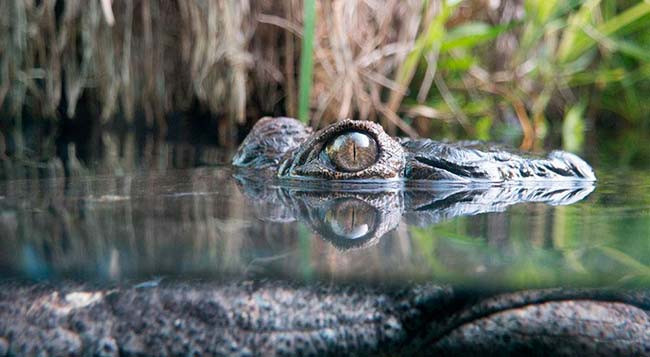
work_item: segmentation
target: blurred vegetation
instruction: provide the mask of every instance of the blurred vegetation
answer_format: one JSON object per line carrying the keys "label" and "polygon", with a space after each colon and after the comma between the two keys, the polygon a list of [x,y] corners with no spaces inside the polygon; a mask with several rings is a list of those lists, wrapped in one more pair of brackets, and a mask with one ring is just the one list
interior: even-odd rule
{"label": "blurred vegetation", "polygon": [[554,126],[561,135],[565,149],[576,151],[581,149],[584,142],[585,117],[592,120],[599,116],[613,116],[635,127],[646,127],[647,104],[637,96],[647,92],[647,46],[650,5],[643,2],[637,4],[620,1],[542,1],[528,0],[519,9],[516,4],[495,2],[500,10],[495,18],[489,10],[460,19],[465,2],[448,2],[441,5],[437,16],[419,36],[415,47],[401,66],[397,80],[411,88],[410,94],[403,100],[402,108],[416,115],[454,121],[471,137],[490,139],[499,124],[517,121],[523,134],[522,147],[528,149],[540,144]]}
{"label": "blurred vegetation", "polygon": [[218,123],[220,144],[234,145],[238,129],[247,128],[262,115],[299,116],[317,127],[345,117],[381,121],[390,133],[417,136],[511,141],[526,149],[539,149],[546,143],[577,152],[599,140],[620,154],[614,161],[634,162],[650,128],[648,120],[650,80],[650,3],[624,0],[535,0],[513,1],[499,0],[277,1],[200,1],[98,0],[79,2],[64,0],[23,1],[9,0],[0,3],[0,130],[5,134],[26,119],[80,119],[104,125],[120,122],[132,127],[139,120],[161,133],[167,130],[172,113],[205,113]]}

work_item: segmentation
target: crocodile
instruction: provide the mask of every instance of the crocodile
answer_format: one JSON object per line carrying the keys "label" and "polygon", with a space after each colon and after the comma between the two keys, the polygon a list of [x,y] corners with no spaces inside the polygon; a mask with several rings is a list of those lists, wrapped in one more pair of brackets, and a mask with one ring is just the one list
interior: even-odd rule
{"label": "crocodile", "polygon": [[283,117],[277,118],[265,117],[258,121],[239,147],[232,160],[233,166],[258,172],[265,168],[284,180],[318,180],[328,182],[369,182],[402,181],[409,182],[524,183],[546,181],[552,182],[565,181],[595,181],[596,177],[591,167],[576,155],[562,151],[552,151],[545,157],[537,157],[516,152],[497,145],[473,141],[464,141],[453,143],[422,139],[394,138],[388,135],[379,124],[368,121],[342,120],[315,132],[297,120]]}
{"label": "crocodile", "polygon": [[[319,281],[305,282],[244,277],[227,280],[186,280],[122,281],[111,283],[87,283],[71,280],[38,281],[6,278],[0,280],[0,356],[45,354],[52,355],[392,355],[650,355],[650,290],[564,288],[500,291],[427,283],[391,285]],[[366,249],[404,218],[414,223],[433,224],[447,218],[501,210],[521,202],[542,202],[553,205],[571,204],[583,199],[593,190],[593,185],[573,184],[594,182],[596,176],[586,163],[572,154],[557,153],[545,158],[534,158],[500,149],[480,148],[481,143],[446,143],[423,140],[395,139],[383,135],[379,126],[366,122],[343,121],[316,133],[294,120],[270,119],[257,124],[232,162],[250,172],[237,177],[246,196],[258,203],[260,217],[276,222],[301,220],[326,237],[342,240],[341,249]],[[165,197],[167,186],[151,180],[139,186],[152,188],[154,198]],[[346,135],[353,131],[352,143],[337,143],[332,133]],[[187,233],[175,220],[162,228]],[[458,182],[462,185],[428,185],[433,180]],[[378,139],[373,149],[367,138],[355,137],[369,134]],[[134,216],[144,207],[134,195]],[[4,230],[12,230],[11,215],[6,215]],[[358,228],[355,217],[363,218],[367,231]],[[182,215],[163,209],[165,219]],[[70,225],[83,224],[83,219],[67,219]],[[201,176],[198,182],[209,186],[209,178]],[[502,185],[506,182],[523,182],[527,185]],[[354,211],[355,223],[345,220]],[[269,179],[281,181],[281,185],[269,184]],[[58,204],[49,209],[55,211],[66,205]],[[48,243],[56,248],[66,241]],[[478,181],[489,185],[466,185]],[[199,214],[212,217],[212,210]],[[71,204],[77,210],[85,205]],[[416,185],[405,189],[403,183]],[[298,180],[297,185],[283,183]]]}
{"label": "crocodile", "polygon": [[0,282],[0,355],[85,355],[92,356],[145,355],[272,355],[474,355],[587,356],[650,355],[650,291],[624,291],[583,289],[550,289],[495,293],[469,291],[452,287],[429,284],[399,289],[325,283],[301,284],[272,280],[260,281],[241,280],[228,282],[170,282],[102,287],[74,282],[56,283]]}

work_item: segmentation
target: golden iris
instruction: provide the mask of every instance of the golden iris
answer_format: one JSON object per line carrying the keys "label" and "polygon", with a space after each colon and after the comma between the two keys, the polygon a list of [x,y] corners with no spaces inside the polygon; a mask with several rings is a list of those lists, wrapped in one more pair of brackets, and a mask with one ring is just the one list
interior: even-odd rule
{"label": "golden iris", "polygon": [[372,165],[377,161],[378,150],[376,140],[368,135],[360,132],[352,131],[340,135],[326,146],[326,153],[331,161],[339,170],[347,172],[354,172],[363,170]]}

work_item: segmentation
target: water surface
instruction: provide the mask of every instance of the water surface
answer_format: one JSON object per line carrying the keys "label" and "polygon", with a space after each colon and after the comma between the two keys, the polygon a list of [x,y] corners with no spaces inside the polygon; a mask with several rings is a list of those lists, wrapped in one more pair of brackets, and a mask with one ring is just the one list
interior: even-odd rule
{"label": "water surface", "polygon": [[280,185],[276,182],[234,173],[226,166],[187,169],[138,170],[128,173],[0,181],[0,273],[4,278],[17,276],[39,279],[72,278],[91,281],[152,280],[169,277],[200,278],[280,277],[303,281],[317,280],[379,282],[397,284],[430,281],[472,286],[540,287],[561,285],[596,286],[644,285],[650,278],[650,182],[646,171],[614,175],[601,171],[596,186],[563,184],[528,186],[454,186],[437,184],[351,191]]}

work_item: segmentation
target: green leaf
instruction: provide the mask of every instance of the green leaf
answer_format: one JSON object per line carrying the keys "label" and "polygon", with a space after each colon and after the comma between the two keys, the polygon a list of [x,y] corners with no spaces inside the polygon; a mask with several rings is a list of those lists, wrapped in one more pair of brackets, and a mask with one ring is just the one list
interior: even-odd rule
{"label": "green leaf", "polygon": [[564,119],[562,128],[563,148],[568,151],[575,152],[581,150],[584,142],[584,131],[585,127],[584,122],[584,111],[587,106],[583,103],[579,103],[572,106],[567,112]]}
{"label": "green leaf", "polygon": [[462,47],[469,48],[491,40],[497,37],[512,26],[510,24],[506,24],[491,26],[482,22],[471,22],[452,28],[445,37],[440,49],[441,52],[448,51],[455,48]]}
{"label": "green leaf", "polygon": [[579,86],[595,84],[602,86],[612,83],[621,81],[626,78],[626,71],[622,68],[617,68],[610,70],[599,70],[595,72],[582,72],[576,73],[570,76],[568,83],[571,86]]}
{"label": "green leaf", "polygon": [[418,36],[412,49],[405,60],[400,67],[397,73],[397,82],[405,86],[410,82],[416,69],[418,64],[423,57],[423,55],[433,48],[433,46],[439,45],[443,37],[444,37],[445,29],[444,25],[451,13],[451,9],[445,6],[440,13],[431,21],[426,30]]}
{"label": "green leaf", "polygon": [[615,45],[615,49],[619,51],[624,54],[634,58],[640,61],[646,62],[650,62],[650,52],[646,49],[632,42],[619,39],[610,38],[610,41]]}
{"label": "green leaf", "polygon": [[[569,62],[576,59],[597,44],[597,39],[589,36],[583,31],[584,26],[587,26],[593,18],[593,13],[600,1],[598,0],[592,0],[585,3],[577,13],[570,18],[569,22],[570,24],[566,31],[558,50],[558,56],[561,62]],[[650,2],[643,1],[629,8],[623,12],[607,21],[595,27],[595,31],[604,37],[625,33],[629,29],[633,29],[637,30],[640,28],[633,26],[647,15],[650,15]]]}
{"label": "green leaf", "polygon": [[562,3],[557,0],[527,0],[525,3],[525,7],[528,15],[539,25],[543,25],[557,13],[559,8]]}
{"label": "green leaf", "polygon": [[598,248],[607,256],[617,261],[627,267],[641,274],[646,275],[650,275],[650,268],[637,260],[633,257],[624,253],[619,250],[604,246]]}
{"label": "green leaf", "polygon": [[490,131],[492,127],[493,121],[492,117],[485,116],[479,119],[475,125],[476,129],[476,135],[479,140],[487,141],[491,139]]}
{"label": "green leaf", "polygon": [[582,29],[592,21],[594,13],[600,3],[600,0],[588,0],[582,5],[578,11],[570,16],[568,20],[568,26],[565,30],[558,48],[557,52],[560,62],[569,62],[576,59],[587,50],[578,47],[577,43],[584,42],[587,36]]}
{"label": "green leaf", "polygon": [[472,56],[454,57],[446,56],[439,59],[438,64],[438,69],[442,70],[446,70],[452,72],[466,72],[470,67],[476,63],[476,59]]}

